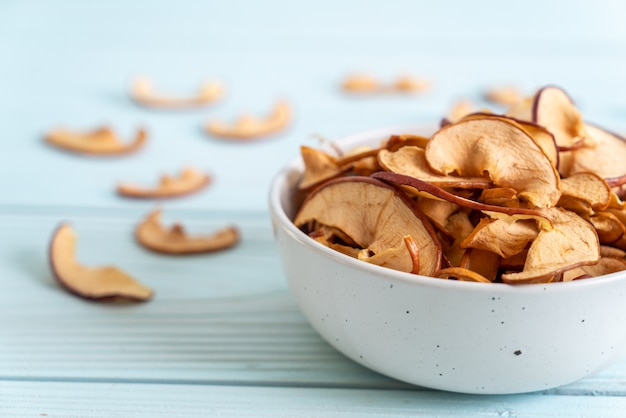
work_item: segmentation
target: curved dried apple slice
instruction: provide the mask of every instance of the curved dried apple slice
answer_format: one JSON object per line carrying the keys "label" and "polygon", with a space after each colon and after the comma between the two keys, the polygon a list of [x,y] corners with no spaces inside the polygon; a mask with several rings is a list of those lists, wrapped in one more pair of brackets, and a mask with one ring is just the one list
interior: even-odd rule
{"label": "curved dried apple slice", "polygon": [[[547,217],[544,212],[538,209],[532,209],[491,205],[486,204],[462,197],[451,193],[435,185],[419,179],[397,173],[387,172],[376,172],[371,177],[386,182],[401,186],[407,186],[435,197],[470,209],[515,215],[529,216],[534,219]],[[548,219],[546,223],[551,223]]]}
{"label": "curved dried apple slice", "polygon": [[[430,275],[439,268],[441,260],[441,250],[434,230],[423,214],[417,209],[409,198],[391,186],[369,177],[354,176],[331,180],[313,191],[302,204],[294,220],[294,225],[306,230],[308,225],[319,224],[338,228],[351,238],[360,248],[368,251],[368,255],[376,255],[397,247],[398,251],[394,252],[393,268],[407,272],[414,271],[413,253],[419,253],[419,274]],[[399,238],[410,235],[417,245],[417,250],[408,248]],[[353,202],[368,202],[358,206]]]}
{"label": "curved dried apple slice", "polygon": [[214,121],[205,127],[206,132],[211,135],[223,138],[246,140],[271,135],[279,132],[285,129],[291,121],[291,110],[287,102],[279,101],[275,106],[270,115],[266,119],[261,119],[248,115],[243,115],[233,124],[225,123],[218,121]]}
{"label": "curved dried apple slice", "polygon": [[400,92],[423,92],[429,90],[431,86],[431,82],[423,78],[419,78],[407,75],[403,75],[398,77],[391,85],[388,89],[393,90]]}
{"label": "curved dried apple slice", "polygon": [[135,236],[138,242],[143,246],[153,251],[169,254],[175,254],[179,255],[205,253],[218,251],[230,248],[237,244],[241,238],[238,229],[232,226],[221,229],[210,235],[200,236],[188,236],[181,224],[175,224],[169,228],[164,228],[160,222],[160,218],[162,211],[157,209],[150,213],[137,227],[135,231]]}
{"label": "curved dried apple slice", "polygon": [[75,252],[77,237],[69,224],[62,224],[55,232],[52,238],[49,249],[49,260],[53,275],[62,287],[76,295],[86,299],[109,301],[146,301],[152,297],[153,291],[138,282],[130,276],[113,266],[95,267],[86,267],[78,263],[75,258]]}
{"label": "curved dried apple slice", "polygon": [[611,187],[619,186],[626,183],[626,139],[597,126],[586,124],[585,127],[587,135],[587,140],[582,147],[577,148],[571,152],[571,163],[568,175],[583,172],[593,172],[604,178]]}
{"label": "curved dried apple slice", "polygon": [[511,106],[515,105],[523,100],[524,98],[520,91],[516,87],[510,86],[505,86],[501,87],[497,87],[491,88],[485,91],[484,96],[485,100],[495,104],[503,105],[507,106]]}
{"label": "curved dried apple slice", "polygon": [[52,130],[45,135],[45,139],[49,144],[67,151],[83,154],[105,156],[110,156],[128,154],[137,151],[145,142],[147,138],[147,132],[143,129],[138,129],[135,138],[132,142],[126,144],[120,141],[115,133],[109,127],[101,127],[89,132],[80,132],[61,128]]}
{"label": "curved dried apple slice", "polygon": [[551,208],[542,210],[550,219],[555,227],[551,229],[542,229],[530,246],[523,271],[519,272],[502,274],[502,280],[506,283],[533,283],[550,281],[556,276],[570,269],[585,265],[589,265],[597,263],[600,257],[600,246],[598,236],[592,225],[574,213],[560,208]]}
{"label": "curved dried apple slice", "polygon": [[566,209],[571,210],[585,216],[589,216],[595,211],[606,209],[609,205],[611,201],[611,189],[607,182],[595,173],[583,172],[579,172],[561,180],[561,197],[557,205]]}
{"label": "curved dried apple slice", "polygon": [[171,177],[167,175],[162,176],[158,185],[152,188],[139,186],[127,183],[120,183],[117,187],[117,193],[123,196],[135,198],[165,198],[176,197],[193,193],[202,189],[210,183],[211,179],[209,176],[191,167],[188,167],[183,169],[178,177]]}
{"label": "curved dried apple slice", "polygon": [[465,119],[457,123],[445,126],[434,134],[425,149],[425,158],[432,171],[442,175],[454,173],[459,176],[482,176],[487,173],[495,185],[502,187],[509,187],[516,190],[520,199],[526,200],[535,207],[544,208],[554,206],[560,197],[560,181],[558,173],[550,160],[529,134],[517,124],[508,121],[502,118],[483,118],[479,119]]}
{"label": "curved dried apple slice", "polygon": [[342,166],[336,158],[324,152],[317,149],[301,145],[300,149],[302,158],[304,165],[304,171],[301,179],[297,185],[300,190],[307,190],[322,182],[340,175],[350,169],[349,165]]}
{"label": "curved dried apple slice", "polygon": [[344,81],[342,85],[343,90],[347,92],[354,93],[370,93],[378,91],[381,87],[378,81],[374,77],[364,74],[354,74],[347,77]]}
{"label": "curved dried apple slice", "polygon": [[468,176],[442,175],[431,170],[426,161],[423,149],[416,146],[404,146],[393,152],[385,149],[380,150],[378,154],[378,163],[387,171],[418,178],[441,187],[449,187],[479,189],[489,188],[493,185],[492,181],[486,176]]}
{"label": "curved dried apple slice", "polygon": [[145,77],[139,77],[132,84],[130,95],[134,101],[145,106],[163,108],[188,108],[201,106],[215,101],[219,99],[223,96],[224,90],[222,83],[216,82],[210,82],[203,84],[195,96],[191,97],[177,97],[155,93],[149,79]]}
{"label": "curved dried apple slice", "polygon": [[509,258],[523,251],[531,241],[532,241],[539,235],[539,230],[535,221],[531,220],[520,220],[509,222],[502,219],[486,218],[482,218],[471,234],[461,243],[461,248],[472,248],[484,250],[494,253],[504,258]]}

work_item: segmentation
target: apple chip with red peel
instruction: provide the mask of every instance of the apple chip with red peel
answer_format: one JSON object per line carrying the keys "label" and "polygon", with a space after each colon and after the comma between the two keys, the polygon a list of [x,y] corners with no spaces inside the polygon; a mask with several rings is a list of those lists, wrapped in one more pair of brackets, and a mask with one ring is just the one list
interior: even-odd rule
{"label": "apple chip with red peel", "polygon": [[137,241],[146,248],[156,252],[175,255],[180,255],[206,253],[224,250],[234,246],[240,241],[240,235],[238,229],[232,226],[226,227],[219,230],[210,235],[196,236],[189,236],[185,231],[183,226],[177,223],[168,228],[162,226],[160,219],[162,210],[154,210],[138,225],[135,231],[135,236]]}
{"label": "apple chip with red peel", "polygon": [[483,203],[490,205],[509,207],[515,208],[520,207],[520,203],[517,194],[517,190],[510,188],[501,188],[495,187],[491,188],[482,190],[478,200]]}
{"label": "apple chip with red peel", "polygon": [[425,159],[432,170],[441,175],[455,174],[459,176],[482,176],[487,174],[496,186],[513,188],[517,191],[519,198],[538,208],[546,208],[554,206],[560,197],[560,181],[558,173],[550,160],[529,134],[518,125],[501,118],[463,119],[458,123],[445,126],[436,132],[431,138],[425,150]]}
{"label": "apple chip with red peel", "polygon": [[383,149],[378,154],[378,161],[381,167],[388,171],[414,177],[442,187],[470,188],[475,189],[483,189],[491,187],[494,183],[486,176],[459,176],[437,173],[430,169],[426,161],[423,149],[415,146],[404,146],[393,152]]}
{"label": "apple chip with red peel", "polygon": [[605,179],[609,186],[613,187],[621,185],[626,183],[626,139],[625,139],[602,128],[586,123],[585,127],[587,135],[586,140],[582,146],[577,148],[571,152],[571,163],[568,175],[584,172],[592,172]]}
{"label": "apple chip with red peel", "polygon": [[[354,176],[332,180],[313,190],[300,207],[294,221],[295,225],[304,230],[316,230],[315,224],[327,225],[341,230],[369,256],[375,256],[398,246],[398,251],[394,251],[394,268],[411,273],[414,269],[413,255],[416,251],[407,249],[402,237],[410,235],[416,244],[419,257],[419,274],[431,275],[439,268],[441,261],[441,250],[434,230],[424,215],[417,209],[412,201],[400,191],[380,181],[367,177]],[[359,205],[353,202],[368,202]]]}
{"label": "apple chip with red peel", "polygon": [[62,287],[81,298],[102,301],[135,302],[148,301],[153,295],[153,291],[143,285],[121,270],[113,266],[93,267],[87,267],[78,263],[75,258],[77,236],[69,224],[62,224],[55,232],[50,243],[49,254],[50,265],[55,278]]}
{"label": "apple chip with red peel", "polygon": [[210,82],[203,84],[195,96],[187,97],[177,97],[155,93],[149,79],[145,77],[139,77],[132,83],[130,95],[132,99],[139,104],[150,107],[177,109],[199,107],[219,100],[224,95],[224,88],[221,82]]}
{"label": "apple chip with red peel", "polygon": [[128,183],[120,183],[117,187],[117,193],[123,196],[127,197],[144,199],[145,198],[169,198],[182,196],[197,192],[207,186],[211,180],[209,176],[191,167],[187,167],[183,169],[178,177],[171,177],[167,175],[162,176],[159,183],[156,187],[148,187],[140,186]]}
{"label": "apple chip with red peel", "polygon": [[600,246],[597,234],[592,225],[574,213],[558,208],[550,208],[542,210],[553,223],[554,228],[541,230],[530,246],[523,271],[519,272],[502,274],[502,280],[506,283],[533,283],[551,280],[555,276],[575,267],[597,263],[600,257]]}
{"label": "apple chip with red peel", "polygon": [[606,257],[602,256],[596,264],[578,267],[571,272],[565,272],[563,276],[563,281],[575,280],[580,278],[593,277],[604,275],[626,270],[626,260],[620,258]]}
{"label": "apple chip with red peel", "polygon": [[148,135],[144,129],[138,129],[134,140],[129,143],[122,143],[112,129],[105,127],[101,127],[89,132],[80,132],[61,128],[52,130],[45,135],[46,142],[58,148],[75,153],[98,156],[113,156],[129,154],[138,150],[145,144]]}
{"label": "apple chip with red peel", "polygon": [[279,101],[275,106],[271,113],[265,118],[259,118],[249,115],[242,115],[236,122],[231,124],[218,121],[214,121],[208,124],[205,128],[206,132],[211,135],[222,138],[241,140],[249,140],[276,134],[285,129],[291,121],[291,110],[289,104],[284,101]]}
{"label": "apple chip with red peel", "polygon": [[[567,93],[559,87],[551,86],[547,86],[537,91],[534,97],[532,112],[532,121],[544,127],[554,135],[556,143],[560,150],[565,151],[579,147],[583,142],[587,140],[587,133],[580,113]],[[572,154],[569,152],[560,152],[559,171],[562,176],[569,176],[572,162]]]}
{"label": "apple chip with red peel", "polygon": [[517,207],[510,207],[484,204],[452,193],[440,187],[413,177],[391,172],[377,172],[370,177],[400,186],[408,186],[426,194],[430,195],[434,198],[439,198],[466,208],[482,211],[488,211],[502,213],[510,215],[523,215],[535,218],[546,218],[546,222],[550,223],[543,210]]}

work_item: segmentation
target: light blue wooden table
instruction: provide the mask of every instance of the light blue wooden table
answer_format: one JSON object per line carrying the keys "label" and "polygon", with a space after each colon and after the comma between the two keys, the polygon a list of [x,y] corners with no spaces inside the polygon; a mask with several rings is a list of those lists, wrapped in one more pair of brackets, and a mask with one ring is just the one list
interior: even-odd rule
{"label": "light blue wooden table", "polygon": [[[437,121],[457,97],[479,98],[485,87],[512,83],[527,92],[547,83],[559,83],[572,94],[588,119],[626,133],[626,28],[626,5],[617,1],[569,1],[509,3],[495,1],[387,2],[190,1],[1,1],[0,9],[0,417],[189,417],[193,416],[360,417],[448,416],[513,417],[626,417],[626,361],[578,382],[545,392],[511,396],[471,396],[422,389],[378,375],[346,359],[323,341],[304,320],[287,288],[274,245],[266,204],[269,183],[280,167],[296,155],[300,144],[316,145],[315,133],[331,140],[368,129]],[[139,219],[155,206],[153,202],[124,200],[113,193],[118,180],[150,181],[160,172],[177,170],[186,163],[212,172],[215,183],[199,194],[163,204],[166,222],[180,219],[192,231],[207,231],[232,222],[240,227],[244,239],[236,249],[223,253],[182,258],[159,256],[138,248],[130,233]],[[116,264],[156,290],[154,301],[136,306],[112,306],[82,301],[64,292],[52,279],[45,254],[51,232],[63,220],[71,221],[79,236],[78,259],[87,265]],[[127,136],[139,125],[149,129],[150,143],[138,154],[122,159],[90,159],[62,153],[43,144],[42,133],[58,125],[87,129],[107,122]],[[212,118],[233,119],[241,110],[264,114],[278,98],[288,99],[295,109],[295,122],[283,135],[249,144],[225,142],[202,134],[201,126]],[[190,92],[203,80],[217,78],[228,83],[226,100],[204,109],[182,112],[151,111],[134,105],[127,97],[129,83],[137,74],[151,75],[156,85],[170,91]],[[347,97],[338,89],[341,79],[352,71],[363,71],[387,80],[405,72],[432,79],[433,89],[424,95],[359,99]]]}

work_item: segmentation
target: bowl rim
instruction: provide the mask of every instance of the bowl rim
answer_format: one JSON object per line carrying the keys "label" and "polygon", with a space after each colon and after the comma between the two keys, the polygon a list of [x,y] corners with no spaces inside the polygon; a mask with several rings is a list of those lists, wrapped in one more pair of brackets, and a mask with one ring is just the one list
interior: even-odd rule
{"label": "bowl rim", "polygon": [[[289,177],[296,173],[301,173],[303,166],[302,158],[298,155],[287,163],[272,179],[269,192],[269,211],[274,221],[294,239],[305,246],[335,261],[377,276],[423,286],[441,288],[469,289],[473,291],[491,294],[507,294],[512,292],[519,293],[543,293],[550,290],[562,292],[577,291],[581,288],[593,287],[626,279],[626,270],[588,279],[563,282],[516,284],[498,283],[483,283],[455,280],[447,280],[399,271],[357,260],[349,256],[333,250],[310,238],[296,226],[289,217],[281,202],[282,190],[290,188]],[[359,143],[373,140],[377,137],[384,137],[392,134],[413,132],[422,133],[435,129],[433,124],[408,125],[364,131],[341,138],[333,142],[341,148]]]}

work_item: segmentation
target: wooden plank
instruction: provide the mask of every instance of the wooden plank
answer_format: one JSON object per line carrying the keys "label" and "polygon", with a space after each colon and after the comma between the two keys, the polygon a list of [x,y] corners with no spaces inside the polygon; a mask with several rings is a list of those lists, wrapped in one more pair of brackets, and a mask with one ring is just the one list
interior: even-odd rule
{"label": "wooden plank", "polygon": [[92,383],[15,382],[0,382],[0,414],[4,417],[60,416],[65,417],[151,417],[256,417],[387,417],[391,418],[410,417],[515,417],[552,418],[556,417],[622,418],[626,407],[626,398],[620,397],[541,396],[533,395],[487,396],[472,396],[434,391],[334,389],[273,387],[219,386]]}

